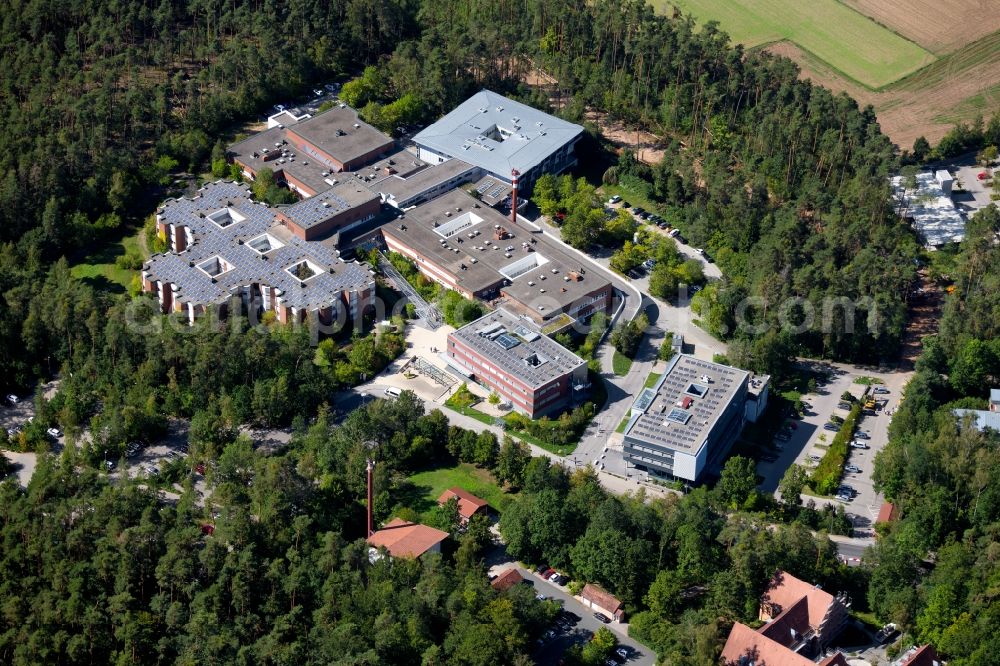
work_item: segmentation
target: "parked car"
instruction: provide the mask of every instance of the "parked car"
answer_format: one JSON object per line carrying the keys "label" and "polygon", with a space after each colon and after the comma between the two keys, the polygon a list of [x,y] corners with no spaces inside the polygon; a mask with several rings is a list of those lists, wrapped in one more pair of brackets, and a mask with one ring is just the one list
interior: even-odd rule
{"label": "parked car", "polygon": [[700,248],[695,248],[695,250],[694,250],[697,254],[702,255],[704,254],[704,250]]}
{"label": "parked car", "polygon": [[835,431],[833,432],[839,431],[840,427],[838,424],[828,422],[823,425],[824,429],[831,431]]}
{"label": "parked car", "polygon": [[536,567],[535,572],[540,575],[545,573],[549,568],[548,565],[543,564]]}
{"label": "parked car", "polygon": [[838,408],[846,410],[850,410],[851,408],[851,404],[845,401],[842,401],[838,403]]}
{"label": "parked car", "polygon": [[675,237],[679,236],[680,232],[679,229],[674,228],[667,234],[671,237]]}
{"label": "parked car", "polygon": [[7,402],[11,405],[15,405],[19,403],[19,397],[14,394],[8,394],[6,397]]}
{"label": "parked car", "polygon": [[401,389],[394,387],[387,387],[384,391],[385,395],[393,397],[399,397],[401,394]]}
{"label": "parked car", "polygon": [[610,197],[607,204],[611,204],[611,205],[619,203],[622,201],[622,197],[618,195],[613,195],[615,196]]}
{"label": "parked car", "polygon": [[836,496],[836,500],[843,502],[850,502],[852,498],[851,497],[851,496],[845,493],[841,493]]}
{"label": "parked car", "polygon": [[855,437],[858,439],[868,440],[870,437],[869,433],[866,431],[859,431],[855,433]]}
{"label": "parked car", "polygon": [[540,601],[544,601],[548,599],[547,595],[541,594],[536,594],[536,599]]}
{"label": "parked car", "polygon": [[849,465],[845,466],[845,471],[849,473],[859,473],[862,471],[857,466],[853,465]]}
{"label": "parked car", "polygon": [[627,661],[629,657],[629,650],[623,646],[616,649],[615,654],[623,661]]}
{"label": "parked car", "polygon": [[873,392],[876,394],[889,394],[890,390],[884,387],[879,386],[874,388]]}
{"label": "parked car", "polygon": [[324,91],[320,89],[314,89],[313,92],[316,97],[320,97],[324,95]]}
{"label": "parked car", "polygon": [[786,442],[790,440],[790,435],[785,432],[780,432],[775,435],[775,439],[779,441]]}
{"label": "parked car", "polygon": [[856,449],[860,449],[865,450],[870,448],[868,444],[857,440],[852,440],[849,447]]}
{"label": "parked car", "polygon": [[612,621],[609,617],[599,612],[595,612],[593,615],[595,619],[605,624],[608,624]]}
{"label": "parked car", "polygon": [[112,461],[108,460],[104,462],[105,469],[109,472],[113,471],[115,468],[115,463]]}
{"label": "parked car", "polygon": [[58,429],[53,427],[46,430],[47,434],[54,438],[58,438],[62,436],[62,432]]}
{"label": "parked car", "polygon": [[542,578],[546,580],[549,580],[552,576],[556,574],[555,570],[551,568],[549,568],[542,574]]}
{"label": "parked car", "polygon": [[555,578],[557,578],[556,582],[560,585],[566,585],[570,580],[569,576],[564,574],[560,574]]}

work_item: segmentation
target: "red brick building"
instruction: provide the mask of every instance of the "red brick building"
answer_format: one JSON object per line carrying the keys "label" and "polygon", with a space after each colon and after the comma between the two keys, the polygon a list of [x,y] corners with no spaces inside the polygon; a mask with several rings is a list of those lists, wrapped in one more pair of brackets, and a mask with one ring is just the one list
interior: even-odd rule
{"label": "red brick building", "polygon": [[449,334],[446,355],[449,362],[456,371],[499,395],[511,404],[513,409],[532,418],[558,412],[583,400],[589,391],[586,362],[539,331],[531,320],[518,317],[503,309],[499,309]]}

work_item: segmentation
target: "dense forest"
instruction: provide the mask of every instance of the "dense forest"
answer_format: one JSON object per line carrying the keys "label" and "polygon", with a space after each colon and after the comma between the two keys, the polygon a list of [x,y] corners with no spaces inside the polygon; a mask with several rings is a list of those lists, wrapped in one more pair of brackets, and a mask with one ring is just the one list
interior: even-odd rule
{"label": "dense forest", "polygon": [[[400,101],[408,119],[425,121],[437,117],[478,87],[488,86],[580,120],[588,107],[649,128],[669,141],[665,162],[651,169],[626,158],[607,177],[648,189],[693,242],[712,251],[729,278],[703,293],[705,322],[717,335],[742,336],[733,318],[740,300],[751,295],[759,300],[751,311],[771,321],[791,296],[820,308],[826,295],[857,302],[861,333],[846,335],[836,307],[831,327],[796,336],[795,349],[844,359],[893,354],[901,331],[916,249],[912,236],[892,215],[886,180],[895,160],[894,148],[879,131],[871,110],[798,80],[791,61],[732,48],[712,24],[698,29],[690,19],[659,17],[642,1],[508,3],[438,0],[234,2],[208,7],[199,2],[125,4],[83,0],[69,3],[27,2],[5,8],[1,107],[7,120],[0,190],[0,283],[5,305],[0,315],[0,374],[17,385],[57,369],[70,359],[24,352],[19,343],[29,310],[53,306],[32,303],[53,259],[77,253],[150,213],[163,193],[160,184],[172,168],[206,172],[223,132],[320,82],[365,72],[346,91],[367,113],[378,114]],[[520,82],[537,65],[559,79],[551,101]],[[86,300],[102,315],[110,306],[108,294],[99,293]],[[800,303],[788,317],[802,316]]]}
{"label": "dense forest", "polygon": [[[429,458],[447,457],[448,441],[460,436],[439,412],[428,414],[409,392],[396,401],[377,401],[332,430],[323,412],[312,426],[299,429],[288,450],[270,458],[255,452],[249,440],[231,432],[219,442],[192,435],[192,460],[210,460],[205,473],[212,492],[204,507],[188,472],[183,477],[184,490],[176,500],[164,503],[149,481],[115,481],[92,469],[68,446],[61,457],[42,456],[26,493],[12,479],[0,484],[0,595],[4,611],[0,620],[0,661],[7,664],[80,663],[150,664],[154,663],[283,664],[530,664],[524,655],[530,640],[553,617],[555,605],[538,602],[527,585],[497,595],[490,587],[479,556],[489,541],[485,523],[476,523],[457,537],[444,557],[434,555],[415,561],[385,558],[370,566],[364,535],[363,489],[367,439],[379,440],[376,509],[379,521],[388,518],[391,477]],[[214,446],[222,447],[211,458],[203,452]]]}
{"label": "dense forest", "polygon": [[[702,291],[697,304],[707,327],[742,344],[748,365],[803,351],[837,358],[872,359],[895,354],[915,273],[916,241],[891,210],[886,179],[898,160],[870,110],[801,81],[789,60],[731,47],[712,24],[699,28],[685,17],[658,17],[641,1],[291,0],[140,2],[3,2],[0,108],[6,122],[0,164],[0,379],[13,389],[60,375],[59,391],[51,401],[36,395],[39,416],[8,446],[45,449],[44,427],[59,423],[71,439],[89,429],[93,444],[42,459],[26,492],[11,479],[0,485],[0,659],[6,663],[403,663],[524,664],[532,638],[555,610],[521,588],[499,596],[489,588],[479,558],[487,537],[477,527],[456,540],[456,550],[418,562],[367,563],[361,508],[365,440],[381,442],[375,509],[379,520],[392,516],[405,475],[432,460],[463,460],[487,467],[509,488],[523,489],[500,523],[513,555],[566,568],[620,594],[634,614],[633,631],[672,664],[713,664],[729,622],[755,618],[758,594],[776,567],[854,594],[856,602],[937,646],[957,663],[988,663],[995,650],[997,440],[956,426],[949,407],[982,405],[985,388],[1000,378],[996,210],[980,214],[948,273],[957,281],[938,338],[930,343],[893,426],[892,444],[879,459],[878,482],[904,513],[874,549],[875,568],[848,572],[820,530],[843,529],[843,514],[774,504],[753,491],[753,470],[735,458],[716,489],[656,503],[610,496],[589,476],[524,458],[515,446],[446,427],[442,414],[423,414],[411,400],[376,402],[332,427],[322,405],[336,389],[377,371],[403,350],[398,329],[314,342],[306,329],[238,323],[190,328],[155,313],[149,297],[132,298],[71,277],[68,266],[80,253],[139,228],[179,170],[202,174],[240,124],[324,81],[354,79],[345,90],[372,119],[425,122],[484,85],[582,121],[588,108],[652,130],[669,142],[665,161],[650,168],[625,154],[603,177],[649,196],[692,242],[710,251],[728,277]],[[111,482],[92,467],[133,438],[154,438],[173,418],[190,419],[191,460],[203,462],[213,493],[203,509],[182,464],[175,465],[186,492],[166,504],[146,484]],[[783,302],[798,299],[793,319],[830,296],[854,300],[865,328],[848,336],[838,324],[790,338],[774,332],[752,338],[733,317],[745,297],[757,298],[754,316],[773,323]],[[297,432],[288,450],[269,458],[254,452],[238,427],[291,422]],[[584,245],[625,236],[581,208],[583,219],[568,221]],[[558,78],[551,100],[521,82],[536,65]],[[681,268],[665,253],[664,270]]]}
{"label": "dense forest", "polygon": [[1000,435],[995,431],[980,432],[968,423],[958,423],[953,408],[985,409],[989,389],[1000,387],[1000,251],[995,241],[1000,228],[1000,211],[993,205],[972,217],[959,252],[938,258],[957,288],[947,297],[940,333],[929,339],[890,428],[890,444],[876,459],[875,479],[887,497],[896,503],[902,518],[888,526],[874,549],[869,601],[879,616],[896,621],[922,642],[932,642],[950,664],[994,664],[1000,644],[995,630],[999,623],[996,584],[1000,571],[996,558],[1000,548]]}

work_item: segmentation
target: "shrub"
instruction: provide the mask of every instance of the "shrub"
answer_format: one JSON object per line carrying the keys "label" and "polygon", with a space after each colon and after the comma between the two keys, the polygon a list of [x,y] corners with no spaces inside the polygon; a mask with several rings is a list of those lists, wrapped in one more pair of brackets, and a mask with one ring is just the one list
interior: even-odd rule
{"label": "shrub", "polygon": [[843,470],[848,454],[850,441],[853,436],[861,410],[861,404],[855,403],[852,407],[850,413],[831,443],[830,447],[812,474],[810,484],[815,492],[825,495],[831,494],[839,485]]}

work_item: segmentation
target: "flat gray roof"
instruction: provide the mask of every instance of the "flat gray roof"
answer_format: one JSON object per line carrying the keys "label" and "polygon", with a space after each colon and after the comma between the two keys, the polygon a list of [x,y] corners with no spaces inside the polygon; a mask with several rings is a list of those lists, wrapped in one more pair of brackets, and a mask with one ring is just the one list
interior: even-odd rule
{"label": "flat gray roof", "polygon": [[500,308],[461,328],[450,335],[472,349],[508,374],[527,385],[537,389],[585,365],[585,361],[540,332],[539,328],[531,321]]}
{"label": "flat gray roof", "polygon": [[327,153],[342,163],[357,159],[375,150],[389,150],[394,144],[393,139],[360,119],[354,109],[345,105],[336,105],[332,108],[289,127],[288,129]]}
{"label": "flat gray roof", "polygon": [[[740,369],[702,360],[687,354],[678,354],[673,358],[653,389],[643,390],[632,408],[633,416],[625,431],[626,437],[695,456],[705,443],[716,422],[735,397],[741,385],[747,381],[749,373]],[[690,399],[688,406],[683,406],[685,399]],[[696,390],[688,392],[692,385]]]}
{"label": "flat gray roof", "polygon": [[349,107],[336,106],[328,111],[297,122],[289,115],[289,124],[266,129],[228,147],[228,153],[256,172],[263,168],[269,168],[275,172],[283,172],[317,192],[328,189],[345,179],[322,156],[300,150],[288,140],[288,132],[293,132],[344,164],[380,148],[390,151],[393,145],[392,139],[359,119],[355,110]]}
{"label": "flat gray roof", "polygon": [[[462,288],[474,293],[507,280],[511,283],[503,287],[504,291],[541,317],[565,307],[608,284],[608,280],[582,266],[583,262],[543,235],[531,233],[525,226],[513,226],[510,220],[495,209],[479,202],[461,189],[455,189],[411,209],[382,227],[383,234],[412,249],[454,275]],[[503,240],[495,240],[496,226],[505,229],[511,236]],[[580,279],[571,279],[571,271]]]}
{"label": "flat gray roof", "polygon": [[405,158],[423,165],[422,168],[402,172],[390,167],[393,173],[388,173],[384,167],[380,168],[378,164],[372,166],[376,168],[358,170],[357,176],[370,181],[368,187],[382,194],[385,199],[396,205],[405,205],[414,198],[454,179],[457,187],[462,182],[470,181],[475,174],[480,172],[476,167],[459,159],[451,159],[436,165],[427,165],[411,154],[407,153]]}
{"label": "flat gray roof", "polygon": [[439,154],[458,158],[508,179],[513,168],[525,174],[566,144],[576,140],[583,132],[583,126],[568,122],[529,106],[484,89],[468,99],[438,121],[418,133],[412,141]]}
{"label": "flat gray roof", "polygon": [[[252,200],[245,186],[233,182],[220,181],[203,185],[196,197],[167,200],[158,212],[158,218],[165,223],[188,226],[195,240],[184,252],[153,255],[144,268],[152,279],[176,284],[180,289],[176,294],[177,300],[205,305],[223,302],[241,287],[253,283],[268,285],[284,291],[283,301],[290,306],[311,309],[327,305],[343,292],[365,287],[373,281],[367,265],[341,260],[338,253],[322,243],[303,241],[275,221],[275,209]],[[307,260],[319,270],[314,277],[304,280],[298,279],[285,269]],[[213,263],[217,257],[229,268],[213,277],[199,266],[206,262]],[[212,218],[226,224],[221,228]],[[268,245],[260,244],[263,238]]]}

